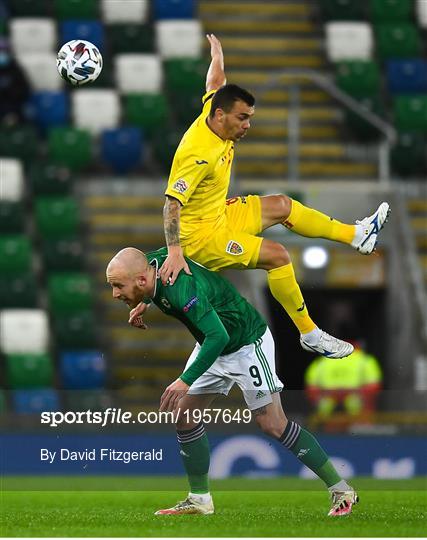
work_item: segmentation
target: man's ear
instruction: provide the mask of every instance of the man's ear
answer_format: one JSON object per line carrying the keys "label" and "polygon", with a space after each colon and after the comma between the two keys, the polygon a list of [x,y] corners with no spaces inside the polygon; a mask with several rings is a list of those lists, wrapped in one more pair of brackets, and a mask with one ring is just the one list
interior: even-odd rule
{"label": "man's ear", "polygon": [[144,274],[140,274],[137,278],[137,283],[139,287],[144,287],[146,285],[147,281],[146,276]]}

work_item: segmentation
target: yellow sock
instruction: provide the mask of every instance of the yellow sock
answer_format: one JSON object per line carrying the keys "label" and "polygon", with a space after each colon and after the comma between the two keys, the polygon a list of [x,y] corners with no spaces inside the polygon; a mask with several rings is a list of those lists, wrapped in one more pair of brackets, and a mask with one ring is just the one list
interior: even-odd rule
{"label": "yellow sock", "polygon": [[314,209],[305,206],[292,198],[292,205],[290,214],[287,219],[283,222],[283,225],[294,232],[303,236],[315,238],[323,238],[348,244],[350,244],[354,238],[355,232],[355,225],[344,224]]}
{"label": "yellow sock", "polygon": [[310,317],[299,286],[296,280],[292,263],[288,264],[268,271],[268,282],[270,290],[275,299],[280,303],[290,317],[301,333],[308,333],[317,327]]}

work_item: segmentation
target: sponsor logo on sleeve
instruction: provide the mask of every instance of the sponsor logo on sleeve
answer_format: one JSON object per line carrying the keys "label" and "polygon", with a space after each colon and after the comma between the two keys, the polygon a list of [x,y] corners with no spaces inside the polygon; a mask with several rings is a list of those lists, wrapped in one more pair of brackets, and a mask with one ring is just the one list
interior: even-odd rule
{"label": "sponsor logo on sleeve", "polygon": [[198,297],[194,296],[184,305],[183,310],[185,313],[189,311],[198,301]]}
{"label": "sponsor logo on sleeve", "polygon": [[188,185],[184,178],[179,178],[173,185],[173,189],[178,192],[180,193],[184,193],[188,189]]}
{"label": "sponsor logo on sleeve", "polygon": [[237,242],[232,240],[230,240],[227,245],[226,250],[226,252],[232,255],[239,255],[243,253],[244,251],[243,247]]}

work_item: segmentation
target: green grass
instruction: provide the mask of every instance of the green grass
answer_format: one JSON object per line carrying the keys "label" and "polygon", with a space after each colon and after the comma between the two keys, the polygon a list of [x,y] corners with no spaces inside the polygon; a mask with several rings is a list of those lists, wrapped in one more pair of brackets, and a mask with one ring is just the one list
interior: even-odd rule
{"label": "green grass", "polygon": [[[338,537],[391,536],[395,537],[424,536],[427,501],[425,479],[398,481],[382,481],[366,479],[353,479],[352,484],[358,489],[361,500],[350,517],[330,519],[326,514],[329,508],[328,494],[319,488],[319,482],[293,479],[275,479],[257,480],[239,479],[213,482],[212,489],[217,512],[211,516],[153,516],[156,509],[173,505],[186,494],[182,491],[119,491],[126,482],[131,490],[144,483],[146,479],[122,478],[115,479],[97,479],[93,485],[100,488],[109,484],[110,491],[4,491],[22,486],[22,482],[2,479],[3,490],[0,494],[0,537],[73,537],[115,536],[128,537],[185,537],[200,536],[204,537],[297,536]],[[63,488],[78,489],[82,487],[77,478],[58,479]],[[32,479],[26,484],[34,489],[43,485],[46,479]],[[167,484],[166,480],[157,483],[162,490]]]}

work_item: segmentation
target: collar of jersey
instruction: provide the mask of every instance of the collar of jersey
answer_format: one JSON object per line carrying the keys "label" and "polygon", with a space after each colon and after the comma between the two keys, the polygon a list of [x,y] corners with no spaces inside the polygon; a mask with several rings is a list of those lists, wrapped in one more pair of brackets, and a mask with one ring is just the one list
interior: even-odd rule
{"label": "collar of jersey", "polygon": [[156,258],[151,261],[150,262],[149,264],[155,268],[155,275],[156,275],[154,291],[152,296],[144,298],[143,301],[145,303],[151,303],[151,301],[155,298],[157,291],[157,283],[160,278],[159,276],[158,267],[158,261]]}
{"label": "collar of jersey", "polygon": [[207,116],[203,118],[203,124],[205,129],[212,137],[217,142],[219,141],[225,144],[229,141],[227,140],[225,140],[218,136],[209,126],[207,122],[207,120],[209,115],[207,115]]}

